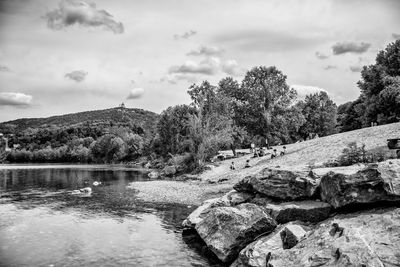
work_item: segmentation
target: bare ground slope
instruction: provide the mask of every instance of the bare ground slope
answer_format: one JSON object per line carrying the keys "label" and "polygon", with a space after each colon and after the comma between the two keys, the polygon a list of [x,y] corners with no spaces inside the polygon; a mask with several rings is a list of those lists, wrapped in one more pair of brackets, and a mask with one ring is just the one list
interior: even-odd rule
{"label": "bare ground slope", "polygon": [[[364,143],[367,150],[385,149],[387,153],[395,153],[387,149],[387,139],[391,138],[400,137],[400,123],[395,123],[391,124],[367,128],[333,135],[298,143],[286,145],[287,149],[287,154],[271,160],[269,155],[261,158],[253,158],[249,155],[222,162],[210,170],[206,171],[199,176],[199,181],[184,182],[170,181],[138,182],[131,185],[137,190],[139,190],[139,197],[146,201],[155,202],[166,202],[198,205],[206,199],[219,196],[230,190],[235,183],[244,177],[253,174],[266,167],[285,166],[293,168],[306,168],[311,165],[316,167],[321,166],[328,161],[337,159],[350,142]],[[252,167],[244,169],[246,159],[250,159]],[[232,171],[229,167],[232,161],[235,163],[236,170]],[[278,152],[282,151],[282,146],[275,146]],[[219,182],[222,178],[223,182]]]}

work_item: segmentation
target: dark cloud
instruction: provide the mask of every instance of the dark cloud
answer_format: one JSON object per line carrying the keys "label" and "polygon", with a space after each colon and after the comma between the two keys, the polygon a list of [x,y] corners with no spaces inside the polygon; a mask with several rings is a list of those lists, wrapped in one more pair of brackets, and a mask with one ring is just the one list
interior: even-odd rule
{"label": "dark cloud", "polygon": [[31,105],[32,101],[32,96],[21,93],[5,92],[0,92],[0,106],[13,106],[26,107]]}
{"label": "dark cloud", "polygon": [[11,72],[11,71],[7,66],[1,65],[0,66],[0,72]]}
{"label": "dark cloud", "polygon": [[370,43],[366,43],[362,42],[361,43],[351,42],[340,42],[342,43],[337,43],[331,47],[334,55],[338,55],[348,53],[356,53],[360,54],[366,52],[369,48],[371,45]]}
{"label": "dark cloud", "polygon": [[64,77],[72,80],[76,82],[82,82],[86,77],[88,73],[82,70],[77,70],[66,74],[65,75]]}
{"label": "dark cloud", "polygon": [[187,53],[187,55],[196,56],[207,56],[220,55],[223,51],[223,50],[217,47],[213,46],[201,46],[196,50],[192,50],[191,52]]}
{"label": "dark cloud", "polygon": [[351,66],[349,67],[352,72],[361,72],[362,68],[362,66],[354,65],[355,66]]}
{"label": "dark cloud", "polygon": [[144,89],[142,88],[136,88],[132,89],[129,93],[127,97],[127,99],[137,99],[141,97],[144,93]]}
{"label": "dark cloud", "polygon": [[315,54],[317,58],[323,60],[329,58],[328,56],[319,52],[316,52]]}
{"label": "dark cloud", "polygon": [[173,38],[177,40],[180,39],[187,39],[191,37],[196,34],[197,34],[197,31],[191,30],[189,31],[184,33],[180,35],[178,34],[176,34],[172,37],[175,37]]}
{"label": "dark cloud", "polygon": [[54,30],[60,30],[66,27],[76,24],[86,27],[102,27],[115,33],[123,33],[124,29],[123,24],[114,20],[111,14],[104,10],[97,10],[95,3],[88,3],[82,0],[64,0],[59,4],[59,8],[47,13],[44,17],[47,21],[48,27]]}
{"label": "dark cloud", "polygon": [[17,13],[27,5],[28,0],[0,0],[0,13],[9,14],[15,14]]}
{"label": "dark cloud", "polygon": [[392,37],[397,40],[398,39],[400,39],[400,34],[394,33],[392,33]]}
{"label": "dark cloud", "polygon": [[325,70],[337,69],[337,66],[333,65],[328,65],[324,67],[324,71]]}
{"label": "dark cloud", "polygon": [[183,64],[178,66],[173,66],[169,69],[169,73],[188,73],[199,74],[212,75],[218,72],[221,63],[219,58],[211,57],[204,60],[199,63],[192,61],[187,61]]}

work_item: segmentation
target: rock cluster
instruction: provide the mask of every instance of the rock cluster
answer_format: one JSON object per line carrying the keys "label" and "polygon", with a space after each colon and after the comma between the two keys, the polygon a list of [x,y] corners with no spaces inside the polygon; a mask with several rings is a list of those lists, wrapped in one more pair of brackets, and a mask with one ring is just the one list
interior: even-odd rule
{"label": "rock cluster", "polygon": [[[400,208],[389,208],[400,203],[400,160],[391,160],[382,163],[363,166],[343,168],[318,169],[311,171],[268,168],[253,176],[246,177],[234,186],[234,190],[219,198],[206,201],[191,214],[183,223],[185,227],[194,229],[210,249],[222,262],[231,263],[232,266],[400,266]],[[376,207],[384,203],[385,209],[365,210],[366,205],[372,204]],[[361,206],[363,210],[352,213],[340,214],[347,209],[360,210]]]}

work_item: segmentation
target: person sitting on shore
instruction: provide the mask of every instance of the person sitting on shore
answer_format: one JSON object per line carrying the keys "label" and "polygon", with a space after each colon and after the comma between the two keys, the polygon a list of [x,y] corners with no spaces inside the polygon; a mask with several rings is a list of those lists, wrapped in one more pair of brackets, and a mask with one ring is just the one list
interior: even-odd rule
{"label": "person sitting on shore", "polygon": [[286,154],[286,148],[287,147],[283,146],[283,151],[280,152],[281,157],[282,156]]}
{"label": "person sitting on shore", "polygon": [[235,170],[235,166],[233,161],[230,166],[231,171],[232,170]]}
{"label": "person sitting on shore", "polygon": [[249,163],[251,161],[248,159],[247,158],[246,163],[244,168],[250,168],[251,167]]}
{"label": "person sitting on shore", "polygon": [[273,154],[271,154],[271,159],[275,158],[276,156],[277,158],[277,150],[275,149],[273,149]]}

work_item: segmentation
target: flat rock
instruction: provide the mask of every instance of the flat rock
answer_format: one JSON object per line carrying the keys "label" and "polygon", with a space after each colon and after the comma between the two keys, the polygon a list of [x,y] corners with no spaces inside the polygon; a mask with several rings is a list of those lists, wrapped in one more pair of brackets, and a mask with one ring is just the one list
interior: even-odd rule
{"label": "flat rock", "polygon": [[199,235],[215,255],[223,262],[230,262],[235,259],[238,254],[245,246],[253,241],[258,235],[265,234],[272,232],[277,226],[275,220],[268,215],[264,208],[261,207],[254,204],[245,203],[232,207],[217,207],[210,210],[200,222],[196,224],[195,228]]}
{"label": "flat rock", "polygon": [[320,191],[321,199],[329,203],[335,208],[339,208],[350,205],[363,204],[367,204],[377,202],[400,202],[400,160],[389,160],[391,161],[382,162],[378,164],[372,164],[356,172],[349,174],[341,172],[330,171],[321,178],[320,185]]}
{"label": "flat rock", "polygon": [[234,189],[240,192],[246,192],[259,193],[272,198],[283,200],[307,199],[312,197],[316,192],[318,185],[317,176],[313,175],[313,171],[280,169],[276,168],[265,168],[255,175],[246,177],[234,185]]}
{"label": "flat rock", "polygon": [[330,213],[331,207],[329,204],[323,202],[309,200],[305,201],[301,201],[285,202],[278,204],[267,203],[265,207],[270,215],[279,223],[281,224],[297,220],[305,222],[318,222],[327,219]]}
{"label": "flat rock", "polygon": [[[292,248],[287,250],[272,252],[269,263],[274,267],[293,266],[371,266],[375,267],[388,266],[400,266],[400,209],[390,209],[370,211],[354,214],[341,215],[323,222],[314,230],[308,233],[305,238]],[[334,222],[338,224],[342,231],[334,233],[332,231]]]}

